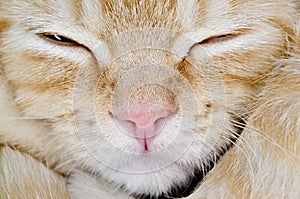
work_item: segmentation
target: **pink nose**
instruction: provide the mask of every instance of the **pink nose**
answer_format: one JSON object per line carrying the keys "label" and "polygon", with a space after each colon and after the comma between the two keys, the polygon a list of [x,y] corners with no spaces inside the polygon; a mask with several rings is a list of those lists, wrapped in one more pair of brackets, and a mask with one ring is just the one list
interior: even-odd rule
{"label": "pink nose", "polygon": [[127,132],[136,139],[141,146],[143,150],[147,151],[150,145],[154,139],[158,134],[160,130],[168,118],[175,113],[175,108],[170,106],[170,107],[154,104],[156,105],[152,105],[139,104],[137,105],[133,105],[126,111],[119,112],[118,114],[114,115],[116,119],[119,123],[125,130]]}

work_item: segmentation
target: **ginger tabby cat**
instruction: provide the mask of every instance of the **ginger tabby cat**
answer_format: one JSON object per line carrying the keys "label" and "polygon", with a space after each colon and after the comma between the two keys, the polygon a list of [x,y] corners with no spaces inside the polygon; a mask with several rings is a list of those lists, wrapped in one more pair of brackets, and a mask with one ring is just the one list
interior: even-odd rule
{"label": "ginger tabby cat", "polygon": [[159,1],[141,0],[60,0],[1,0],[0,5],[0,176],[0,198],[70,198],[74,199],[163,198],[186,198],[190,199],[215,198],[298,198],[300,193],[300,3],[296,0],[163,0]]}

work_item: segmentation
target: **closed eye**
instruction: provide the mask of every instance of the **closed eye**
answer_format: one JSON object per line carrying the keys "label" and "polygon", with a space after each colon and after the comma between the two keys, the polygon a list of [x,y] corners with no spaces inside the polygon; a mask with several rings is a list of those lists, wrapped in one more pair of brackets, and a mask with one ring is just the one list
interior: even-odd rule
{"label": "closed eye", "polygon": [[228,33],[230,34],[218,35],[212,36],[208,38],[203,40],[204,41],[202,41],[197,44],[212,44],[222,42],[224,42],[228,40],[232,39],[240,34],[236,34]]}
{"label": "closed eye", "polygon": [[69,46],[80,46],[82,45],[77,42],[64,36],[59,35],[54,33],[40,33],[39,35],[43,38],[50,42],[53,42],[55,44]]}

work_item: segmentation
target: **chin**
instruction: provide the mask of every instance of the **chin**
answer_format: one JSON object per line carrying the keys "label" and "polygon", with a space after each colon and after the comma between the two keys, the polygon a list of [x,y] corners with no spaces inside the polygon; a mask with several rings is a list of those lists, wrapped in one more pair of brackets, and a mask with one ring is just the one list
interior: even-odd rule
{"label": "chin", "polygon": [[170,196],[182,197],[192,192],[197,185],[200,184],[206,173],[210,171],[220,158],[230,146],[237,137],[225,132],[237,131],[235,135],[239,135],[241,129],[234,128],[231,122],[232,118],[222,110],[215,110],[212,115],[205,120],[191,120],[196,117],[192,114],[182,116],[182,110],[178,110],[175,114],[168,118],[161,123],[152,139],[145,138],[141,143],[131,131],[135,129],[132,126],[121,123],[110,114],[99,113],[93,118],[98,121],[92,126],[88,126],[85,122],[81,122],[79,134],[82,143],[88,152],[84,160],[91,159],[84,164],[84,168],[93,173],[97,173],[103,181],[114,186],[114,187],[122,190],[126,193],[139,198],[160,198]]}

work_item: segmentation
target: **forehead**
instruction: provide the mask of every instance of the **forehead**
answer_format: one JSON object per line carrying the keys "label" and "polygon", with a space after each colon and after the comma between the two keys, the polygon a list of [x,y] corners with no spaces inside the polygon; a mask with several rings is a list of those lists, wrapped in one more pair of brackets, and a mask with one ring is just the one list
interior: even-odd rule
{"label": "forehead", "polygon": [[187,30],[196,29],[200,26],[204,26],[208,20],[225,17],[237,10],[238,4],[236,1],[224,0],[158,0],[155,1],[151,0],[103,0],[99,1],[89,0],[86,1],[70,0],[70,5],[72,5],[71,12],[76,13],[76,17],[84,24],[91,29],[97,30],[94,23],[101,24],[101,28],[107,32],[111,30],[118,32],[122,32],[129,29],[149,27],[154,28],[164,28],[183,31]]}
{"label": "forehead", "polygon": [[164,28],[182,32],[186,32],[196,30],[200,27],[210,27],[216,29],[221,29],[233,24],[237,25],[243,23],[245,26],[245,21],[240,19],[249,18],[252,14],[257,16],[257,11],[253,13],[251,11],[246,14],[243,10],[248,10],[254,7],[249,4],[256,4],[256,1],[245,2],[234,0],[159,0],[155,1],[151,0],[68,0],[61,1],[51,0],[4,0],[3,6],[7,5],[11,9],[10,13],[13,13],[27,23],[31,23],[36,26],[41,27],[50,27],[54,24],[59,24],[67,28],[75,26],[80,26],[102,37],[106,38],[116,33],[119,33],[130,29],[143,28]]}

